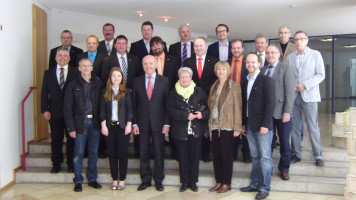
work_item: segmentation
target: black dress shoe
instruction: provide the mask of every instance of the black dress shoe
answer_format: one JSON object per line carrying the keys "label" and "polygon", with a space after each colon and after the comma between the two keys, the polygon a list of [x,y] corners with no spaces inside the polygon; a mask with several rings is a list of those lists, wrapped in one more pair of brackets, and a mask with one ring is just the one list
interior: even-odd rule
{"label": "black dress shoe", "polygon": [[156,183],[155,186],[157,191],[163,191],[164,189],[164,185],[163,187],[162,183]]}
{"label": "black dress shoe", "polygon": [[59,173],[61,169],[61,166],[56,165],[54,166],[53,166],[50,172],[53,173]]}
{"label": "black dress shoe", "polygon": [[206,157],[202,159],[204,162],[211,162],[212,161],[210,157],[211,156],[207,157]]}
{"label": "black dress shoe", "polygon": [[246,186],[248,187],[244,187],[240,188],[240,191],[243,192],[257,192],[258,190],[258,189],[250,187],[251,186]]}
{"label": "black dress shoe", "polygon": [[301,158],[296,157],[298,156],[293,156],[291,159],[291,163],[294,163],[302,161],[301,160]]}
{"label": "black dress shoe", "polygon": [[70,173],[74,173],[74,169],[73,166],[68,166],[67,168],[67,172]]}
{"label": "black dress shoe", "polygon": [[186,191],[188,187],[188,184],[182,184],[182,186],[181,186],[179,191],[182,192]]}
{"label": "black dress shoe", "polygon": [[77,192],[81,192],[82,190],[82,184],[75,184],[74,191]]}
{"label": "black dress shoe", "polygon": [[96,189],[99,189],[103,187],[96,181],[94,181],[89,183],[88,184],[88,185]]}
{"label": "black dress shoe", "polygon": [[99,158],[103,158],[101,159],[106,158],[107,155],[104,153],[100,153],[99,156]]}
{"label": "black dress shoe", "polygon": [[261,191],[259,191],[257,195],[256,194],[255,199],[266,199],[269,194],[269,193]]}
{"label": "black dress shoe", "polygon": [[324,164],[323,160],[319,159],[317,159],[315,165],[318,166],[324,166]]}
{"label": "black dress shoe", "polygon": [[191,185],[190,183],[190,188],[193,192],[197,192],[198,191],[198,187],[197,187],[196,183],[192,183]]}
{"label": "black dress shoe", "polygon": [[142,185],[141,183],[137,189],[139,191],[145,190],[146,188],[151,186],[151,184],[149,183],[142,183]]}

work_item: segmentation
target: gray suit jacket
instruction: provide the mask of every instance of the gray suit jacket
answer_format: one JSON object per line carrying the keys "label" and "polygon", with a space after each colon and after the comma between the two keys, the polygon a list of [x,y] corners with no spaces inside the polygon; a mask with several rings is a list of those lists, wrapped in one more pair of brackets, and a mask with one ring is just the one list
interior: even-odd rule
{"label": "gray suit jacket", "polygon": [[286,62],[288,55],[289,55],[294,52],[296,51],[296,49],[295,44],[294,44],[290,42],[288,42],[287,46],[283,55],[280,43],[278,43],[276,44],[279,49],[281,54],[280,59],[280,60],[282,63],[286,63]]}
{"label": "gray suit jacket", "polygon": [[[292,115],[292,111],[294,103],[295,95],[295,79],[293,71],[289,66],[280,62],[279,61],[273,73],[272,78],[274,85],[275,91],[274,89],[275,94],[274,98],[275,104],[273,115],[274,119],[282,119],[282,115],[284,114],[288,114]],[[261,69],[261,73],[264,74],[268,68],[268,64]]]}
{"label": "gray suit jacket", "polygon": [[287,63],[292,69],[294,73],[295,77],[296,84],[301,83],[305,85],[306,89],[301,92],[301,96],[304,102],[320,102],[321,100],[319,85],[325,78],[325,68],[323,59],[320,52],[307,47],[305,51],[305,56],[304,54],[303,62],[298,71],[297,68],[297,53],[295,52],[291,54],[287,57]]}

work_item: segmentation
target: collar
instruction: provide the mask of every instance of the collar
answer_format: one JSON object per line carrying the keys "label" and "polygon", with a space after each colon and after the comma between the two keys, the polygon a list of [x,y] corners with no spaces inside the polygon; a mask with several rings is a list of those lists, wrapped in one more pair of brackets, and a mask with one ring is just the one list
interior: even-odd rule
{"label": "collar", "polygon": [[115,40],[114,39],[114,37],[112,40],[108,41],[105,40],[105,44],[110,43]]}
{"label": "collar", "polygon": [[268,66],[271,66],[276,67],[278,65],[279,61],[278,59],[276,62],[272,64],[272,65],[268,63]]}
{"label": "collar", "polygon": [[233,64],[236,59],[238,62],[242,62],[243,60],[243,55],[239,56],[241,57],[235,58],[233,55],[232,60],[231,64],[232,62]]}
{"label": "collar", "polygon": [[119,90],[119,86],[116,90],[113,85],[112,89],[115,91],[118,91]]}
{"label": "collar", "polygon": [[97,50],[93,52],[88,51],[88,57],[91,55],[96,55],[97,54]]}
{"label": "collar", "polygon": [[186,43],[185,43],[181,41],[181,45],[187,44],[187,48],[188,47],[191,45],[191,41],[190,40]]}
{"label": "collar", "polygon": [[227,40],[228,41],[224,44],[219,41],[218,40],[219,46],[229,46],[229,41]]}
{"label": "collar", "polygon": [[[154,72],[151,76],[151,78],[155,79],[156,77],[156,72]],[[149,75],[145,73],[146,80],[147,79],[149,78]]]}
{"label": "collar", "polygon": [[263,57],[265,55],[265,51],[263,52],[258,52],[257,50],[257,55],[262,54]]}
{"label": "collar", "polygon": [[[68,71],[68,65],[67,63],[64,67],[63,65],[64,70],[67,71]],[[57,64],[57,70],[60,70],[61,67]]]}
{"label": "collar", "polygon": [[165,58],[165,53],[163,52],[162,54],[158,56],[154,56],[156,59],[161,58],[163,61]]}
{"label": "collar", "polygon": [[301,53],[298,52],[298,50],[296,50],[297,55],[304,55],[311,49],[307,46],[305,50]]}
{"label": "collar", "polygon": [[259,74],[260,73],[260,69],[252,78],[248,75],[247,74],[247,79],[248,81],[253,80],[255,80]]}
{"label": "collar", "polygon": [[204,55],[200,57],[197,55],[196,54],[196,59],[198,62],[198,58],[203,58],[203,61],[205,61],[206,55],[205,53]]}
{"label": "collar", "polygon": [[125,59],[127,56],[126,52],[124,55],[122,55],[118,53],[116,53],[118,58],[121,58],[123,56]]}

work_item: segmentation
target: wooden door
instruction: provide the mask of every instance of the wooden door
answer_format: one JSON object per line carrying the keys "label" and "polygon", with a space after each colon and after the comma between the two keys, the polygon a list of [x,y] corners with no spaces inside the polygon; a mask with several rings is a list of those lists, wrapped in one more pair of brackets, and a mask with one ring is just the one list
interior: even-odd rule
{"label": "wooden door", "polygon": [[43,116],[41,112],[41,95],[42,83],[44,72],[47,68],[47,62],[48,58],[47,53],[47,16],[46,12],[42,9],[32,4],[32,12],[33,24],[32,28],[33,56],[32,54],[33,60],[33,83],[37,88],[34,92],[34,135],[35,142],[49,137],[49,133],[48,122]]}

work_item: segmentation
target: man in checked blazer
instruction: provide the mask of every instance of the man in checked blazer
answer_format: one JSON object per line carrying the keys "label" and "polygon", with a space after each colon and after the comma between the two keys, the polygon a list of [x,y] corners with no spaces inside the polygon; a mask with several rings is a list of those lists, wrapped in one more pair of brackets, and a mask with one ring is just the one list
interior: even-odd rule
{"label": "man in checked blazer", "polygon": [[280,172],[280,176],[282,180],[289,180],[288,170],[289,171],[291,157],[290,142],[291,123],[292,111],[295,97],[295,93],[294,89],[295,79],[293,71],[288,65],[282,63],[279,59],[281,55],[279,49],[276,45],[272,44],[267,47],[266,52],[266,57],[268,64],[261,69],[261,73],[271,77],[274,83],[275,93],[274,95],[275,105],[273,116],[273,130],[275,134],[277,129],[277,131],[280,143],[280,159],[279,163],[278,168]]}
{"label": "man in checked blazer", "polygon": [[[218,58],[211,56],[207,55],[207,51],[208,47],[206,39],[203,37],[197,37],[194,41],[194,51],[196,55],[189,58],[185,60],[183,65],[192,69],[193,73],[193,77],[192,78],[196,85],[200,87],[204,90],[208,96],[210,92],[210,88],[217,78],[214,72],[214,68],[215,64],[219,61]],[[202,141],[202,160],[206,162],[211,161],[210,152],[210,140],[206,134]],[[199,59],[202,63],[202,70],[201,75],[199,75]]]}
{"label": "man in checked blazer", "polygon": [[[41,111],[44,115],[45,119],[49,120],[51,132],[51,149],[52,153],[51,158],[53,165],[50,173],[58,173],[61,169],[61,164],[63,161],[63,155],[62,148],[64,136],[65,133],[67,140],[66,145],[67,167],[67,172],[73,172],[73,163],[72,163],[74,148],[74,139],[70,136],[66,130],[63,113],[63,108],[64,92],[69,82],[74,79],[78,77],[78,69],[73,66],[68,66],[70,59],[68,48],[60,47],[57,50],[56,57],[55,57],[57,65],[45,71],[43,81],[41,95]],[[63,70],[63,83],[61,80],[61,73]]]}

